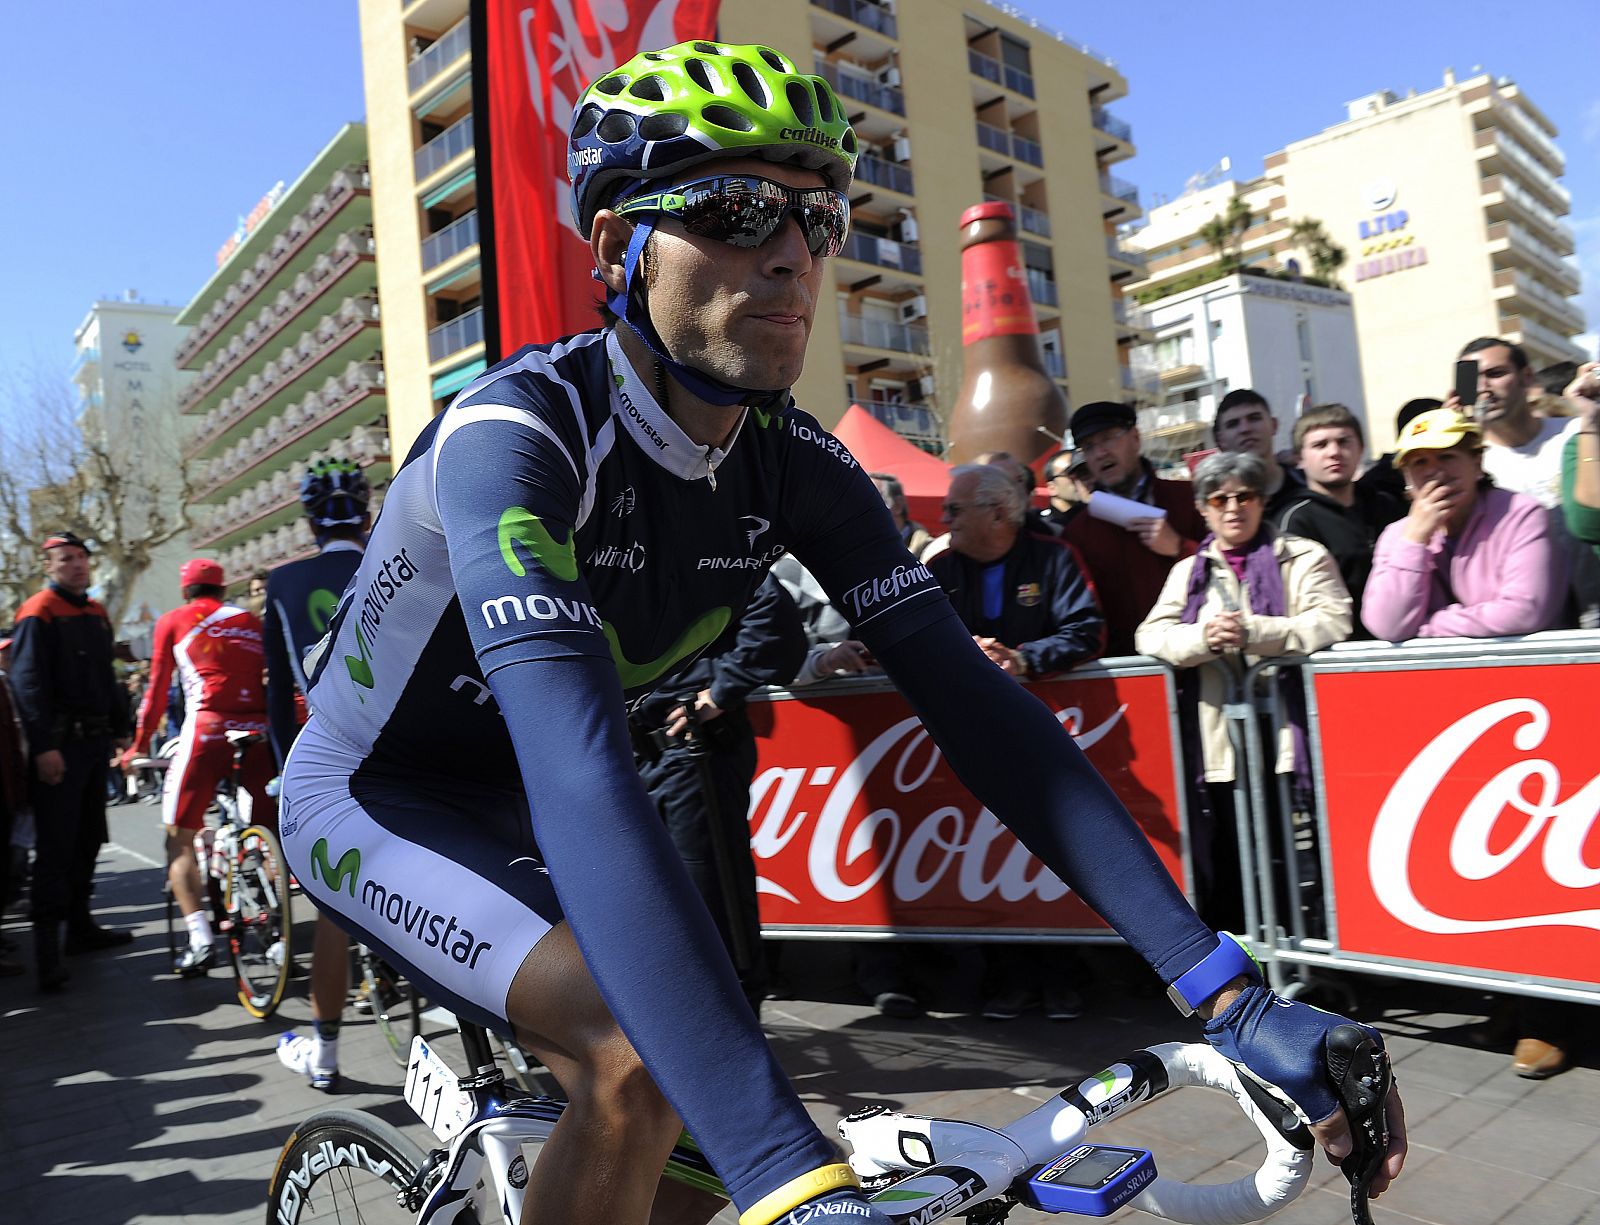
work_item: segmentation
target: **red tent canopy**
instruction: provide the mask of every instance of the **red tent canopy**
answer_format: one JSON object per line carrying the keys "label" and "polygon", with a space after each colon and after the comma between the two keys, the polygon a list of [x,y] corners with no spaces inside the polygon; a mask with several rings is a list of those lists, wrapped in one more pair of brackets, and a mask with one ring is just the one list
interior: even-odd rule
{"label": "red tent canopy", "polygon": [[852,404],[832,432],[848,449],[867,472],[894,475],[904,487],[910,516],[935,535],[941,534],[940,505],[948,489],[950,469],[943,461],[916,447],[858,405]]}

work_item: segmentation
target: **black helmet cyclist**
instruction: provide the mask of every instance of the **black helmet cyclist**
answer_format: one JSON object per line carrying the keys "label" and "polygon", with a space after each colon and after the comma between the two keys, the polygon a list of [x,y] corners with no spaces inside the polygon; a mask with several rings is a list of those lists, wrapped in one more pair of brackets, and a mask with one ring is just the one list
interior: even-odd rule
{"label": "black helmet cyclist", "polygon": [[342,458],[317,460],[301,479],[300,500],[314,526],[319,530],[342,526],[358,526],[365,520],[371,490],[358,464]]}

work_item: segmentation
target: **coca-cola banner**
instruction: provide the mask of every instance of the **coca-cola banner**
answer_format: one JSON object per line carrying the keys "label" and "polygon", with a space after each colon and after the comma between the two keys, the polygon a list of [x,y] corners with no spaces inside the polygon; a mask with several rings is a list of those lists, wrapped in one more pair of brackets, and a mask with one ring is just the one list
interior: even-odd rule
{"label": "coca-cola banner", "polygon": [[[763,925],[768,931],[894,930],[975,933],[999,937],[1009,933],[1106,933],[1103,923],[964,789],[902,697],[880,685],[847,683],[792,698],[752,702],[749,711],[760,738],[758,771],[751,793],[750,821]],[[1168,675],[1163,669],[1140,666],[1115,672],[1099,669],[1029,686],[1053,711],[1131,811],[1175,880],[1187,880]]]}
{"label": "coca-cola banner", "polygon": [[490,363],[525,344],[549,342],[596,324],[595,306],[600,300],[587,241],[576,233],[569,212],[567,165],[568,128],[576,100],[591,81],[637,54],[691,39],[714,37],[719,0],[472,0],[473,82],[485,336]]}
{"label": "coca-cola banner", "polygon": [[1338,947],[1344,953],[1585,984],[1600,983],[1600,778],[1596,774],[1594,697],[1600,670],[1592,663],[1316,673],[1314,683],[1325,785],[1328,847]]}

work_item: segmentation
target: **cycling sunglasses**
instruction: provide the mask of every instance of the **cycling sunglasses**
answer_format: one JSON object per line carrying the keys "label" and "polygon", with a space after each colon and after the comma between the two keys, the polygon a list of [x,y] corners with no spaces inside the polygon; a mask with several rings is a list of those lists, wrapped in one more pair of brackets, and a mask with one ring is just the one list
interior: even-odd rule
{"label": "cycling sunglasses", "polygon": [[811,255],[830,259],[842,251],[849,224],[849,200],[844,192],[826,188],[800,190],[751,175],[721,175],[681,184],[667,190],[633,197],[616,205],[614,211],[623,218],[656,211],[677,218],[689,233],[747,249],[758,248],[772,238],[791,212],[797,217]]}

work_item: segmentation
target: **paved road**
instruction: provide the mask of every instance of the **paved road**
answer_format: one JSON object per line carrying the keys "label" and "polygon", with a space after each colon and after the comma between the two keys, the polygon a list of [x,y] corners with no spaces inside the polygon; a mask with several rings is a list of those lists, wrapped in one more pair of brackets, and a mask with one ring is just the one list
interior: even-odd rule
{"label": "paved road", "polygon": [[[102,856],[96,903],[103,918],[140,934],[129,950],[74,960],[73,986],[63,997],[39,998],[27,978],[0,981],[0,1225],[174,1225],[260,1225],[267,1178],[279,1145],[297,1120],[331,1101],[281,1070],[271,1050],[278,1030],[309,1020],[304,998],[291,999],[276,1023],[252,1021],[233,1000],[222,975],[185,983],[167,977],[155,809],[132,807],[112,810],[113,845]],[[1463,1037],[1478,1005],[1467,994],[1376,983],[1367,997],[1368,1013],[1388,1036],[1411,1114],[1414,1150],[1405,1179],[1375,1207],[1379,1223],[1600,1225],[1600,1073],[1592,1064],[1540,1085],[1513,1077],[1505,1054],[1474,1050]],[[790,946],[784,966],[799,998],[768,1003],[762,1021],[814,1117],[829,1130],[842,1114],[871,1100],[930,1114],[956,1113],[983,1122],[1004,1122],[1134,1046],[1186,1036],[1164,1000],[1108,989],[1081,1021],[1053,1025],[1038,1017],[991,1025],[956,1012],[903,1023],[881,1018],[854,998],[839,947]],[[1155,1104],[1104,1130],[1155,1149],[1163,1172],[1215,1180],[1242,1175],[1253,1133],[1229,1104],[1193,1091]],[[367,1021],[347,1023],[341,1044],[345,1081],[338,1104],[372,1108],[426,1146],[428,1138],[396,1096],[400,1074]],[[1330,1225],[1349,1220],[1342,1183],[1325,1163],[1308,1193],[1277,1218],[1287,1225]],[[1014,1225],[1047,1219],[1018,1209]]]}

